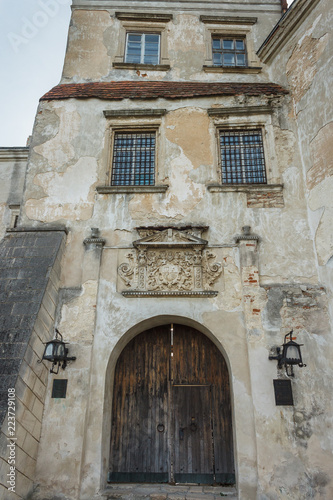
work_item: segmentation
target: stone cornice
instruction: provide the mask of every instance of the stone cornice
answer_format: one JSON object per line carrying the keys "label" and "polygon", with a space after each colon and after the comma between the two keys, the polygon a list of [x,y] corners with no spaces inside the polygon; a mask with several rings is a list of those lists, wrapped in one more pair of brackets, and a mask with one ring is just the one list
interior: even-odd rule
{"label": "stone cornice", "polygon": [[210,108],[207,110],[209,116],[216,117],[230,115],[240,115],[267,114],[271,114],[273,111],[272,107],[262,105],[264,106],[248,106],[236,107],[214,108]]}
{"label": "stone cornice", "polygon": [[103,113],[106,118],[122,118],[126,117],[130,118],[137,117],[159,117],[163,116],[167,113],[167,109],[125,109],[121,110],[104,110]]}
{"label": "stone cornice", "polygon": [[4,148],[0,148],[0,162],[9,161],[27,161],[29,153],[29,147],[2,147]]}
{"label": "stone cornice", "polygon": [[205,291],[146,291],[133,290],[129,291],[123,291],[122,294],[125,297],[135,298],[142,297],[180,297],[197,298],[210,297],[214,297],[218,295],[218,291],[211,291],[213,290]]}
{"label": "stone cornice", "polygon": [[283,189],[283,184],[211,184],[207,186],[208,191],[213,192],[242,192],[246,193],[255,192],[281,192]]}
{"label": "stone cornice", "polygon": [[100,194],[118,194],[139,193],[165,193],[169,186],[167,185],[156,185],[154,186],[97,186],[96,191]]}
{"label": "stone cornice", "polygon": [[212,66],[204,65],[203,67],[203,71],[207,73],[228,73],[249,74],[257,74],[261,72],[262,68],[263,67],[256,67],[252,66],[246,67],[230,67],[216,66]]}
{"label": "stone cornice", "polygon": [[153,13],[146,13],[148,12],[142,13],[135,12],[131,11],[133,12],[117,12],[115,13],[115,17],[121,20],[145,21],[150,22],[159,22],[166,23],[173,19],[173,15],[171,14]]}
{"label": "stone cornice", "polygon": [[257,54],[264,63],[268,62],[278,53],[279,53],[285,44],[304,20],[316,6],[320,0],[295,0],[287,11],[282,17],[263,43],[257,52]]}
{"label": "stone cornice", "polygon": [[170,69],[170,65],[166,64],[158,64],[154,65],[150,64],[138,64],[122,62],[113,62],[112,66],[116,69],[132,70],[136,70],[159,71],[169,71]]}
{"label": "stone cornice", "polygon": [[200,21],[206,24],[223,24],[246,25],[252,25],[256,23],[257,21],[257,17],[250,17],[228,16],[213,16],[201,15],[200,17]]}

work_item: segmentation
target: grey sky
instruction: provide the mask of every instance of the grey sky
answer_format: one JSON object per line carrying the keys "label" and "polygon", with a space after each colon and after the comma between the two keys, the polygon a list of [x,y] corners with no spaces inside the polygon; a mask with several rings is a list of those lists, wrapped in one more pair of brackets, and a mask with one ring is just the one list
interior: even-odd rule
{"label": "grey sky", "polygon": [[0,60],[2,71],[2,77],[0,81],[1,97],[0,146],[24,146],[29,135],[31,134],[39,98],[47,91],[59,82],[64,58],[70,15],[70,8],[71,0],[0,0]]}
{"label": "grey sky", "polygon": [[0,81],[1,96],[0,147],[19,146],[24,146],[29,135],[31,134],[39,98],[60,81],[67,39],[67,35],[70,17],[70,10],[71,0],[0,0],[0,62],[2,70],[2,77]]}

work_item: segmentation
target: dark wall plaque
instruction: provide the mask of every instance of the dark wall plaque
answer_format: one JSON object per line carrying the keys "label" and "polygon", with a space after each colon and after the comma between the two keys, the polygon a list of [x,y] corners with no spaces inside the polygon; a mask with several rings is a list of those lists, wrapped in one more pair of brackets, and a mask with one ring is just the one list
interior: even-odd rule
{"label": "dark wall plaque", "polygon": [[273,381],[274,385],[275,397],[276,404],[277,406],[286,405],[294,405],[293,400],[291,381],[289,380],[274,379]]}
{"label": "dark wall plaque", "polygon": [[52,398],[66,398],[67,386],[68,379],[56,379],[53,381]]}

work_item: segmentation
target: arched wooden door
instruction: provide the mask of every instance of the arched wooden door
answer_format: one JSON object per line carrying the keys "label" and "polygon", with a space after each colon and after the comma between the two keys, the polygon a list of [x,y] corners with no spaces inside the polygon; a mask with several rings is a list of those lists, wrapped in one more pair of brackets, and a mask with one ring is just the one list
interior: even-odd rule
{"label": "arched wooden door", "polygon": [[212,484],[235,484],[229,376],[225,360],[215,345],[204,335],[191,327],[175,324],[151,329],[137,336],[125,347],[118,360],[115,371],[113,400],[109,482],[166,482]]}

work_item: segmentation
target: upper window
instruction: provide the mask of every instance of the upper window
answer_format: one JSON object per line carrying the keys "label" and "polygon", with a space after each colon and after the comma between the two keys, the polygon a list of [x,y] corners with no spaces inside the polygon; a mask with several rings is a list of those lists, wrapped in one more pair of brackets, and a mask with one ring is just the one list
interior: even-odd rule
{"label": "upper window", "polygon": [[255,130],[224,130],[220,131],[220,145],[222,169],[222,182],[229,184],[243,184],[266,183],[266,174],[264,154],[262,134],[261,129]]}
{"label": "upper window", "polygon": [[155,184],[155,153],[156,133],[152,131],[148,131],[144,133],[120,132],[115,132],[114,137],[113,154],[112,173],[111,184],[114,186],[151,186]]}
{"label": "upper window", "polygon": [[142,64],[148,64],[155,65],[159,64],[160,60],[160,34],[152,33],[127,33],[126,42],[125,59],[125,63]]}
{"label": "upper window", "polygon": [[234,67],[247,67],[247,59],[245,42],[245,38],[217,37],[212,37],[213,66]]}

